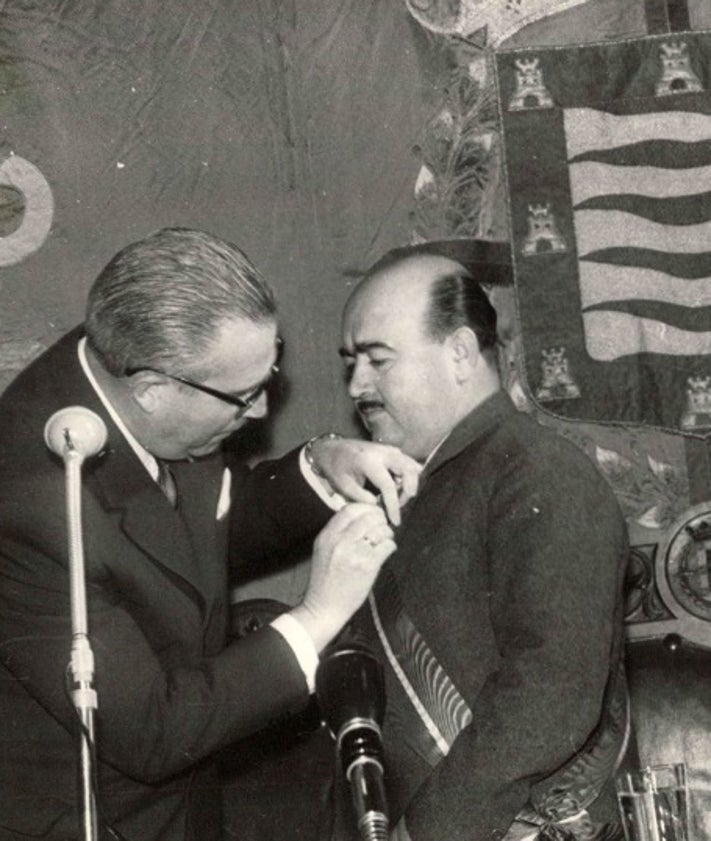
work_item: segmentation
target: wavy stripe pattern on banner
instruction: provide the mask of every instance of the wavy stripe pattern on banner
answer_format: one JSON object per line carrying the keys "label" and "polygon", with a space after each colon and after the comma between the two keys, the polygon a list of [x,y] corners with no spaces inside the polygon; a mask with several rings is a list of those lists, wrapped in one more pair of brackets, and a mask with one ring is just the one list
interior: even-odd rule
{"label": "wavy stripe pattern on banner", "polygon": [[619,116],[584,107],[565,110],[564,119],[575,232],[579,259],[579,276],[586,349],[594,360],[609,361],[641,353],[657,353],[674,356],[711,353],[711,191],[705,189],[711,182],[711,116],[682,110]]}

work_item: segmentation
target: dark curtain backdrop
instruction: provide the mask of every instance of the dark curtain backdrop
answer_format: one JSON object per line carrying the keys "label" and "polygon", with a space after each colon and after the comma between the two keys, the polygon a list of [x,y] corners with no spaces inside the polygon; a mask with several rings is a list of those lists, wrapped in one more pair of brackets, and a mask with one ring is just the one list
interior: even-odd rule
{"label": "dark curtain backdrop", "polygon": [[0,189],[0,236],[18,233],[29,205],[46,222],[51,212],[49,196],[32,186],[25,162],[41,172],[54,202],[51,230],[41,246],[23,256],[0,253],[0,388],[29,357],[81,319],[85,294],[96,273],[120,246],[158,227],[173,224],[200,227],[232,240],[245,249],[277,290],[288,350],[284,366],[291,390],[266,449],[276,453],[323,429],[353,430],[350,408],[344,396],[337,353],[340,311],[354,273],[390,246],[407,242],[414,184],[420,164],[412,151],[438,99],[436,50],[399,0],[239,0],[96,0],[11,0],[0,5],[0,159],[14,158],[14,167]]}

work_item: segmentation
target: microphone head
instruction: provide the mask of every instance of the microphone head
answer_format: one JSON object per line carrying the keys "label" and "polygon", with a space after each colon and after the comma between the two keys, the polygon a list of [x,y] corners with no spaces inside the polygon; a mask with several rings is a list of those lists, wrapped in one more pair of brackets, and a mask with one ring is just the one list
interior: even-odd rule
{"label": "microphone head", "polygon": [[323,717],[335,737],[339,734],[344,724],[357,719],[371,721],[380,726],[384,716],[386,700],[383,666],[369,649],[361,645],[355,644],[334,649],[321,660],[316,673],[316,694]]}
{"label": "microphone head", "polygon": [[108,435],[106,427],[102,419],[94,412],[82,406],[70,406],[54,413],[45,424],[44,433],[44,440],[49,449],[63,458],[69,452],[75,451],[84,457],[96,455],[102,450],[106,443]]}

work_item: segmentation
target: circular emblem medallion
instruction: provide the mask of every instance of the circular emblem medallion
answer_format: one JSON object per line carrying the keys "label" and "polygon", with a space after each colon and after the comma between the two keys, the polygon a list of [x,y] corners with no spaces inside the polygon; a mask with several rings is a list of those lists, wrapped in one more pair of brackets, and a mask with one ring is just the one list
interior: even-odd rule
{"label": "circular emblem medallion", "polygon": [[0,266],[6,266],[18,263],[41,247],[49,232],[53,218],[54,204],[51,188],[42,174],[33,164],[21,157],[11,154],[0,165],[0,184],[18,191],[24,197],[24,211],[21,223],[17,229],[5,236],[0,237]]}
{"label": "circular emblem medallion", "polygon": [[711,648],[711,501],[706,501],[690,508],[669,527],[663,540],[659,543],[655,559],[655,581],[662,600],[674,618],[658,623],[664,634],[673,632],[698,645]]}
{"label": "circular emblem medallion", "polygon": [[670,538],[665,553],[666,578],[671,595],[687,611],[698,618],[711,622],[711,507],[704,505],[703,510],[685,521]]}

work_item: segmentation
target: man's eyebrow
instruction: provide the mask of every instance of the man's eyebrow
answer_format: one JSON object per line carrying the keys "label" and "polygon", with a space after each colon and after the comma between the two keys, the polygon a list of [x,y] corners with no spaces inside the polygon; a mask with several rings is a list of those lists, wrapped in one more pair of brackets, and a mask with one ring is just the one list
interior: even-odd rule
{"label": "man's eyebrow", "polygon": [[384,342],[373,341],[371,342],[364,342],[355,344],[352,350],[342,347],[338,350],[340,357],[346,357],[351,356],[355,353],[366,353],[372,350],[384,350],[393,351],[393,347]]}

